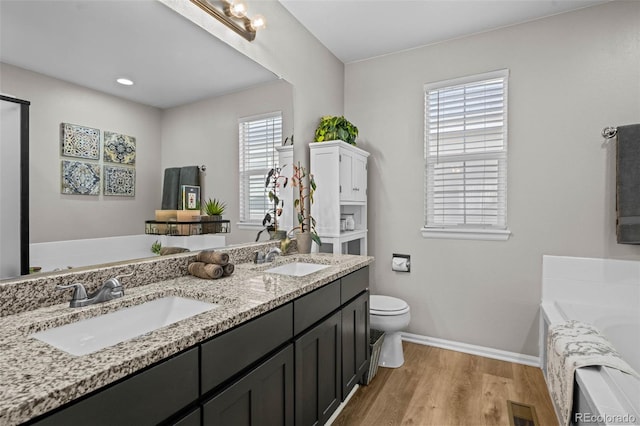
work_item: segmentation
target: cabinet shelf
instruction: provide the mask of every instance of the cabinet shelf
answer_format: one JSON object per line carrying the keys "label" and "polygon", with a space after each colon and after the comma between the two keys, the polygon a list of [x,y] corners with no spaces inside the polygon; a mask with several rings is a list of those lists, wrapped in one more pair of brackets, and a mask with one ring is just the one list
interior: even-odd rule
{"label": "cabinet shelf", "polygon": [[148,220],[145,223],[145,234],[158,235],[184,236],[221,233],[230,233],[230,220],[198,221],[180,221],[170,220],[166,221]]}

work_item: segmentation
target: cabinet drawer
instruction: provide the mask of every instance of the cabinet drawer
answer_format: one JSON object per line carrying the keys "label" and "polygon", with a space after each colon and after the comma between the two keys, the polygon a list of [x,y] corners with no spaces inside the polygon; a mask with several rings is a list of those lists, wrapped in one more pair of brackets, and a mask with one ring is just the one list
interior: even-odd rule
{"label": "cabinet drawer", "polygon": [[365,290],[369,287],[369,267],[367,266],[341,278],[341,304],[344,304]]}
{"label": "cabinet drawer", "polygon": [[155,425],[169,417],[192,402],[198,399],[198,349],[194,348],[89,397],[35,423],[39,425],[81,425],[85,424],[98,425]]}
{"label": "cabinet drawer", "polygon": [[201,369],[201,389],[203,394],[212,389],[293,337],[293,307],[291,303],[279,308],[234,329],[201,345],[202,364]]}
{"label": "cabinet drawer", "polygon": [[312,325],[336,309],[340,307],[340,280],[337,280],[295,300],[294,301],[294,334],[298,334]]}

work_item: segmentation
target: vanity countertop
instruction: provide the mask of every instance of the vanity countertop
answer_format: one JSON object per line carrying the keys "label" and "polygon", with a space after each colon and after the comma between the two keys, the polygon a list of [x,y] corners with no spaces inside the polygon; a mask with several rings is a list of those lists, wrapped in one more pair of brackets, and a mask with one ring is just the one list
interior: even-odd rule
{"label": "vanity countertop", "polygon": [[[216,280],[204,280],[189,275],[128,289],[124,281],[125,297],[108,302],[81,308],[69,308],[67,303],[45,307],[4,317],[0,328],[0,425],[14,425],[42,414],[201,342],[217,334],[279,306],[371,263],[372,257],[348,255],[312,254],[280,257],[273,263],[257,265],[251,263],[237,264],[233,275]],[[155,331],[84,356],[73,356],[31,337],[32,333],[167,296],[181,296],[219,304],[220,308],[200,314]],[[301,277],[264,273],[267,268],[293,261],[327,264],[331,267]]]}

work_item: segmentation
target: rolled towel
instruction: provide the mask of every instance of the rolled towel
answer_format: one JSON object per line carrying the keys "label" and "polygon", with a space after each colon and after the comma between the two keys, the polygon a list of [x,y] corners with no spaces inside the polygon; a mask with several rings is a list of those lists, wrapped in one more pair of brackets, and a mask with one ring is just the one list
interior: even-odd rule
{"label": "rolled towel", "polygon": [[200,278],[207,279],[211,279],[211,278],[208,274],[205,269],[205,264],[201,262],[193,262],[188,265],[188,272],[192,275]]}
{"label": "rolled towel", "polygon": [[224,271],[222,266],[221,265],[213,264],[205,264],[204,268],[206,272],[211,278],[216,279],[221,278],[223,275]]}
{"label": "rolled towel", "polygon": [[229,264],[229,256],[227,253],[212,251],[214,250],[204,250],[197,254],[196,259],[199,262],[221,265],[222,266]]}
{"label": "rolled towel", "polygon": [[160,250],[160,255],[168,255],[186,252],[190,251],[188,250],[190,249],[180,247],[162,247]]}
{"label": "rolled towel", "polygon": [[223,267],[223,274],[224,276],[228,276],[232,274],[233,273],[235,268],[234,264],[230,263],[229,263]]}
{"label": "rolled towel", "polygon": [[202,262],[194,262],[188,265],[188,270],[191,275],[201,278],[208,279],[217,279],[223,276],[223,270],[222,266],[214,264],[206,264]]}

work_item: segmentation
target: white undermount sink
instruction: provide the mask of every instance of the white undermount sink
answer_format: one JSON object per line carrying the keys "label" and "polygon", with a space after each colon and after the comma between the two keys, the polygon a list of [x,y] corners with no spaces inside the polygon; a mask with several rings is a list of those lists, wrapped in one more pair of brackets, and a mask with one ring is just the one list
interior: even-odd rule
{"label": "white undermount sink", "polygon": [[172,296],[154,300],[95,317],[82,320],[69,324],[31,334],[35,338],[73,355],[79,356],[88,354],[124,341],[153,331],[190,317],[216,308],[221,305],[185,298]]}
{"label": "white undermount sink", "polygon": [[330,265],[323,265],[310,263],[298,262],[292,262],[275,267],[265,270],[265,272],[279,274],[283,275],[298,276],[298,277],[307,275],[324,269],[330,267]]}

